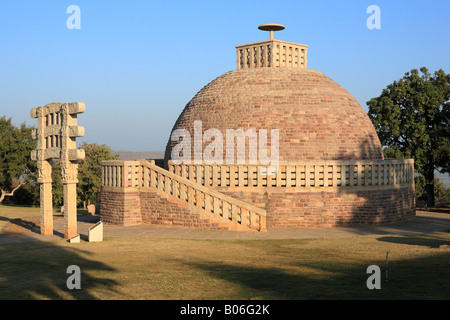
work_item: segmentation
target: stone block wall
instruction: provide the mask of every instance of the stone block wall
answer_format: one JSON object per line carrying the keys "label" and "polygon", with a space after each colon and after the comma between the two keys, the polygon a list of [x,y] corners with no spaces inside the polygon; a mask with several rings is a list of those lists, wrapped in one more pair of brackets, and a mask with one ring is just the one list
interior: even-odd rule
{"label": "stone block wall", "polygon": [[[346,173],[347,178],[344,184],[342,178],[339,186],[339,168],[327,166],[327,170],[320,172],[320,165],[305,172],[286,170],[284,180],[282,174],[276,178],[276,186],[265,186],[250,179],[251,171],[247,171],[247,184],[244,179],[245,174],[239,170],[239,179],[231,179],[231,170],[229,175],[230,183],[222,185],[227,174],[221,171],[220,187],[217,178],[212,185],[204,170],[202,177],[200,167],[194,168],[190,167],[188,171],[198,173],[189,178],[205,183],[207,187],[232,198],[261,209],[267,214],[264,225],[268,227],[327,227],[343,225],[368,225],[404,221],[415,217],[415,193],[411,167],[413,163],[390,163],[378,168],[376,164],[359,163],[358,168],[353,167]],[[172,185],[169,180],[161,180],[161,188],[151,187],[126,187],[103,186],[101,196],[101,220],[108,224],[126,225],[147,224],[159,224],[214,229],[236,230],[242,226],[237,222],[230,223],[229,218],[203,210],[202,198],[195,194],[189,201],[179,199],[163,188]],[[151,177],[145,175],[149,170],[138,175],[137,185],[144,185],[156,177],[154,172]],[[340,170],[351,166],[343,165]],[[217,212],[220,213],[220,201]],[[238,185],[230,186],[238,181]],[[314,173],[314,178],[309,177]]]}
{"label": "stone block wall", "polygon": [[[345,190],[322,192],[300,192],[294,188],[240,188],[218,187],[218,191],[267,210],[266,226],[270,228],[277,227],[327,227],[351,225],[370,225],[390,223],[408,220],[415,218],[415,195],[413,186],[406,186],[399,188],[383,188],[368,190],[359,190],[349,188]],[[100,219],[106,224],[125,225],[154,224],[193,227],[207,229],[225,230],[233,228],[222,221],[214,221],[201,210],[172,196],[160,193],[150,188],[144,188],[138,191],[102,188]]]}
{"label": "stone block wall", "polygon": [[129,190],[124,189],[103,187],[101,193],[100,214],[100,218],[103,223],[107,224],[122,225],[126,226],[133,225],[138,225],[142,223],[142,218],[140,210],[140,201],[139,192],[133,189]]}
{"label": "stone block wall", "polygon": [[152,188],[131,189],[124,192],[123,189],[103,187],[101,194],[101,203],[100,218],[103,223],[113,225],[121,225],[126,226],[144,224],[149,224],[191,227],[214,230],[229,230],[231,226],[208,215],[202,210],[191,205],[186,202]]}
{"label": "stone block wall", "polygon": [[249,190],[233,188],[223,188],[219,191],[267,210],[267,227],[327,227],[349,225],[370,225],[403,221],[415,218],[415,194],[413,185],[400,188],[393,188],[365,190],[349,189],[336,191],[320,192],[299,192],[292,188],[263,188],[266,190]]}
{"label": "stone block wall", "polygon": [[142,188],[140,192],[140,208],[142,216],[142,224],[156,224],[189,227],[218,230],[228,229],[228,227],[219,224],[206,217],[204,213],[191,206],[186,202],[157,190],[153,190],[153,188]]}

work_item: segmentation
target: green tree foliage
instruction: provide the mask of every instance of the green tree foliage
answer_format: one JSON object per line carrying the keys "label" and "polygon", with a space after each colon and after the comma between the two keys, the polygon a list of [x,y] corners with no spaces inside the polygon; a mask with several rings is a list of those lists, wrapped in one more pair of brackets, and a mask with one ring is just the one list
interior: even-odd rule
{"label": "green tree foliage", "polygon": [[22,124],[18,127],[12,124],[11,119],[7,119],[3,116],[0,120],[0,188],[1,192],[0,197],[0,204],[6,196],[13,196],[15,191],[19,189],[23,184],[27,182],[36,170],[36,165],[34,161],[31,161],[31,151],[36,148],[36,141],[32,139],[31,132],[33,128]]}
{"label": "green tree foliage", "polygon": [[[444,184],[439,178],[435,178],[434,186],[435,200],[438,202],[450,202],[450,188],[445,188]],[[423,175],[417,175],[414,180],[415,180],[415,188],[416,196],[417,200],[422,201],[427,201],[427,193],[425,189],[426,184]]]}
{"label": "green tree foliage", "polygon": [[30,177],[29,181],[21,186],[14,194],[13,196],[5,198],[3,202],[4,204],[19,205],[24,205],[39,206],[40,202],[40,188],[35,179],[31,178]]}
{"label": "green tree foliage", "polygon": [[103,145],[83,143],[80,148],[85,150],[86,158],[79,164],[78,175],[77,193],[80,200],[84,205],[86,204],[98,202],[100,193],[102,172],[101,171],[101,162],[105,160],[114,160],[118,159],[119,155],[114,153],[109,147],[103,144]]}
{"label": "green tree foliage", "polygon": [[367,102],[369,109],[368,114],[374,125],[382,144],[388,148],[385,152],[386,157],[407,158],[414,158],[416,171],[424,177],[427,196],[427,206],[434,206],[435,201],[434,184],[434,171],[438,169],[441,173],[450,172],[449,158],[450,142],[450,131],[449,127],[450,111],[450,76],[442,70],[435,71],[434,75],[430,74],[427,68],[423,67],[419,71],[414,69],[406,73],[402,79],[395,81],[384,89],[379,97],[373,98]]}

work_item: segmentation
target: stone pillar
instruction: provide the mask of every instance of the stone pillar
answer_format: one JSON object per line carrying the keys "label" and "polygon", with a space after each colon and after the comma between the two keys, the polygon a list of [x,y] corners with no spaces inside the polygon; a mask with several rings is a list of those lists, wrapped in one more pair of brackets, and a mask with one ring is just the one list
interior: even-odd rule
{"label": "stone pillar", "polygon": [[40,233],[43,235],[53,235],[53,213],[52,190],[52,179],[51,175],[52,171],[52,167],[49,161],[44,157],[47,147],[45,138],[46,116],[41,108],[36,113],[38,120],[38,124],[39,128],[36,133],[38,140],[37,161],[38,177],[37,181],[40,185]]}
{"label": "stone pillar", "polygon": [[52,191],[52,181],[46,182],[40,184],[40,233],[43,235],[53,235],[53,214]]}
{"label": "stone pillar", "polygon": [[72,126],[76,126],[76,115],[71,115],[69,111],[69,106],[65,105],[61,110],[63,115],[61,133],[61,151],[60,160],[62,172],[63,195],[64,199],[64,238],[70,238],[77,235],[77,203],[76,185],[78,182],[77,178],[78,164],[70,160],[70,150],[74,150],[76,147],[75,139],[71,137],[69,128]]}
{"label": "stone pillar", "polygon": [[69,181],[63,181],[64,208],[64,238],[71,238],[77,234],[77,213],[76,198],[77,200],[76,193],[76,183]]}

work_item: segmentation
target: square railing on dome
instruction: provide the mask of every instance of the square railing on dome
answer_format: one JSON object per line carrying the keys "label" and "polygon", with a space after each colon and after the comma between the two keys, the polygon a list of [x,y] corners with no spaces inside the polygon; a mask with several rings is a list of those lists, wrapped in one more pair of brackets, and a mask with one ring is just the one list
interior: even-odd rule
{"label": "square railing on dome", "polygon": [[236,46],[237,60],[237,69],[259,68],[268,67],[288,67],[307,68],[307,54],[308,46],[301,44],[277,40],[266,40],[268,41],[257,42]]}

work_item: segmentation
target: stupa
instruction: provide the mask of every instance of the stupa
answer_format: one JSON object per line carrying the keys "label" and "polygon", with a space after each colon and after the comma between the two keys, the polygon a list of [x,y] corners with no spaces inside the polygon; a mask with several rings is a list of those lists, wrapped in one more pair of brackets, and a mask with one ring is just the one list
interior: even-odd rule
{"label": "stupa", "polygon": [[[258,231],[264,231],[266,227],[307,227],[386,223],[412,219],[415,215],[415,201],[412,159],[384,159],[381,145],[372,122],[354,97],[338,84],[322,73],[307,68],[308,46],[274,39],[273,32],[285,29],[281,24],[263,24],[258,29],[271,32],[269,40],[236,46],[237,68],[219,76],[201,89],[185,107],[173,127],[166,147],[164,161],[158,166],[158,161],[116,165],[114,170],[121,175],[121,185],[112,190],[110,171],[115,162],[104,162],[102,209],[103,217],[111,222],[126,224],[124,219],[112,219],[105,202],[118,187],[136,191],[141,219],[130,219],[131,223],[159,223],[206,227],[212,225],[187,222],[170,214],[170,208],[163,205],[158,209],[167,215],[151,213],[145,204],[145,193],[154,188],[159,190],[159,197],[166,193],[179,206],[186,202],[220,219],[220,226],[229,219],[235,225],[232,229],[246,230],[247,225],[256,222]],[[192,183],[183,193],[173,180]],[[153,174],[155,180],[152,188],[151,181],[154,167],[159,168]],[[133,180],[130,184],[130,170],[135,172]],[[237,203],[225,205],[225,200]],[[192,189],[189,201],[188,188]],[[201,192],[212,193],[206,196]]]}

